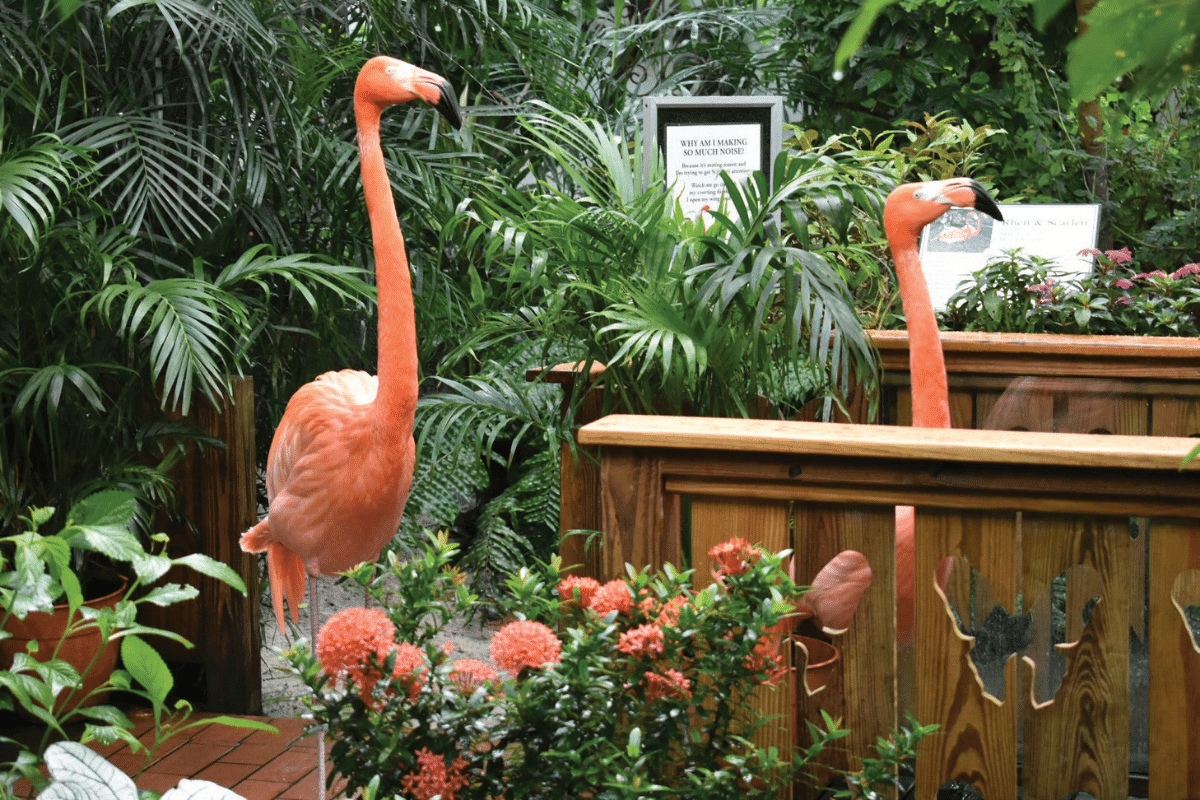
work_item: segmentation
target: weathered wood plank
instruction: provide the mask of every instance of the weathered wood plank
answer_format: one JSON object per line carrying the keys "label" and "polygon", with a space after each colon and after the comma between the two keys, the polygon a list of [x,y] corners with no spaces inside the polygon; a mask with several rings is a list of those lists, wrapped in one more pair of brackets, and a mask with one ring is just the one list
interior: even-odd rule
{"label": "weathered wood plank", "polygon": [[661,462],[643,450],[615,449],[604,457],[601,470],[601,526],[606,533],[601,562],[601,579],[606,580],[624,576],[624,564],[629,563],[638,568],[649,566],[656,569],[668,562],[679,563],[678,538],[666,534]]}
{"label": "weathered wood plank", "polygon": [[916,783],[931,796],[944,782],[954,779],[965,780],[989,800],[1016,800],[1017,778],[1015,658],[1005,664],[1006,702],[1000,702],[986,693],[969,656],[973,640],[960,632],[934,579],[944,556],[963,557],[990,582],[994,598],[1012,612],[1016,595],[1016,562],[1013,548],[1014,518],[1011,514],[962,513],[917,509],[915,558],[917,621],[917,719],[942,725],[937,735],[923,739],[917,758]]}
{"label": "weathered wood plank", "polygon": [[[1026,597],[1040,599],[1049,594],[1053,577],[1082,563],[1094,573],[1102,595],[1076,642],[1058,647],[1068,663],[1062,684],[1052,702],[1024,702],[1024,783],[1046,797],[1058,797],[1078,791],[1088,791],[1100,800],[1124,800],[1128,795],[1129,731],[1129,688],[1130,567],[1127,520],[1076,519],[1025,513],[1023,517],[1023,587]],[[1025,659],[1026,673],[1047,667]],[[1094,582],[1085,580],[1076,584],[1085,587]]]}
{"label": "weathered wood plank", "polygon": [[1150,665],[1149,714],[1152,721],[1149,732],[1149,800],[1200,799],[1200,676],[1200,653],[1184,619],[1182,609],[1192,605],[1200,605],[1200,531],[1195,524],[1153,519],[1149,534],[1150,558],[1149,661]]}
{"label": "weathered wood plank", "polygon": [[[578,433],[582,444],[719,450],[718,451],[841,455],[849,451],[873,457],[1058,466],[1107,467],[1141,469],[1177,469],[1195,442],[1175,437],[1098,436],[1011,431],[1000,432],[739,419],[625,415],[610,415],[583,427]],[[1200,469],[1195,461],[1189,468]]]}
{"label": "weathered wood plank", "polygon": [[[1036,334],[1000,334],[941,332],[941,338],[948,373],[969,373],[1019,375],[1118,377],[1167,380],[1200,381],[1200,344],[1191,339],[1168,337],[1081,336]],[[877,349],[881,366],[889,373],[906,371],[908,366],[908,343],[906,331],[871,331],[868,335]]]}
{"label": "weathered wood plank", "polygon": [[[712,547],[735,537],[740,537],[773,553],[791,548],[790,517],[790,503],[766,502],[734,498],[698,497],[691,500],[691,547],[693,568],[693,588],[701,591],[713,582],[712,565],[707,552]],[[762,686],[756,691],[752,700],[752,711],[759,719],[776,718],[755,735],[754,740],[759,747],[775,747],[782,753],[788,752],[793,744],[796,698],[789,682],[782,682],[778,687]],[[780,644],[786,667],[792,667],[792,647],[782,639]]]}
{"label": "weathered wood plank", "polygon": [[[842,686],[844,709],[853,710],[854,721],[845,747],[858,758],[870,753],[870,746],[878,736],[888,736],[896,724],[897,697],[895,643],[896,639],[895,600],[896,590],[894,537],[895,512],[893,507],[855,505],[843,507],[815,503],[799,506],[796,513],[796,547],[798,558],[813,544],[823,556],[851,549],[864,555],[872,569],[872,582],[865,592],[848,631],[832,638],[843,654]],[[810,559],[803,573],[797,571],[797,581],[805,584],[827,559],[817,564]]]}

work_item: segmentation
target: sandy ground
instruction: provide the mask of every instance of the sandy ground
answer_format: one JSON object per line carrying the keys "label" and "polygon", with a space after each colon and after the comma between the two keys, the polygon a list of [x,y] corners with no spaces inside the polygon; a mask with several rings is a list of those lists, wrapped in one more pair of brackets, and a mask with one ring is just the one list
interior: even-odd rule
{"label": "sandy ground", "polygon": [[[262,664],[262,693],[264,714],[276,717],[303,716],[307,710],[300,699],[308,694],[308,688],[292,673],[288,664],[278,652],[301,639],[307,640],[309,635],[308,607],[301,608],[299,626],[289,625],[288,636],[282,635],[275,623],[270,604],[270,593],[265,591],[262,612],[263,625]],[[469,623],[455,619],[435,641],[439,644],[448,639],[454,644],[451,658],[473,658],[492,664],[488,648],[493,629],[475,622]],[[320,578],[321,622],[344,608],[363,605],[364,596],[361,589],[352,584],[337,585],[335,577]]]}

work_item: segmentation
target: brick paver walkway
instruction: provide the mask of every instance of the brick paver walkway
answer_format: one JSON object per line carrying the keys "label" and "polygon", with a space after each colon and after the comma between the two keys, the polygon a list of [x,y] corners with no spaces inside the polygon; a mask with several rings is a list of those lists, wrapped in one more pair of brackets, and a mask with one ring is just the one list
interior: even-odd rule
{"label": "brick paver walkway", "polygon": [[[162,792],[175,787],[183,777],[209,780],[241,795],[248,800],[314,800],[317,796],[316,757],[316,736],[304,736],[305,721],[297,718],[275,719],[264,717],[248,717],[272,725],[279,730],[278,734],[219,725],[205,726],[169,739],[156,754],[155,761],[135,778],[138,788]],[[126,774],[133,775],[145,762],[145,751],[135,754],[121,741],[109,747],[92,746]],[[151,741],[152,719],[148,713],[134,712],[129,715],[136,727],[134,731],[142,741]],[[19,782],[17,797],[24,797],[31,790],[27,783]],[[330,794],[331,799],[342,796],[336,791]]]}

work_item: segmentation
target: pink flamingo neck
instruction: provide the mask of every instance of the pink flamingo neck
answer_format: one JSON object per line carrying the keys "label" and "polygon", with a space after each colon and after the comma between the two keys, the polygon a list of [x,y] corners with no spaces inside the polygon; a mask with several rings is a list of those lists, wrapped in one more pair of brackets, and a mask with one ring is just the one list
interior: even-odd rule
{"label": "pink flamingo neck", "polygon": [[948,386],[943,352],[936,316],[920,261],[918,244],[919,228],[915,230],[903,220],[885,216],[885,230],[896,268],[899,287],[909,338],[909,353],[912,399],[912,426],[928,428],[951,428]]}
{"label": "pink flamingo neck", "polygon": [[378,318],[378,391],[374,406],[377,428],[388,438],[397,438],[391,444],[399,446],[412,430],[419,384],[415,318],[410,275],[404,240],[398,219],[380,141],[381,108],[371,103],[356,102],[355,107],[363,187],[372,232],[377,290]]}

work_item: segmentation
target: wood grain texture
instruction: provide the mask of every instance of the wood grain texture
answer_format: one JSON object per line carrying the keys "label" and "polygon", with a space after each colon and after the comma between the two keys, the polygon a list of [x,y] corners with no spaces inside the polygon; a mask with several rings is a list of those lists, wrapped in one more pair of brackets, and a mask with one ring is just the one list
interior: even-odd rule
{"label": "wood grain texture", "polygon": [[942,558],[949,556],[965,558],[991,585],[994,598],[1012,613],[1016,595],[1016,566],[1013,546],[1014,518],[1011,514],[963,513],[918,509],[916,522],[917,686],[917,719],[923,723],[936,722],[942,726],[937,735],[922,740],[917,760],[917,784],[931,791],[951,779],[965,780],[989,800],[1015,800],[1017,793],[1016,707],[1016,659],[1010,659],[1004,667],[1008,702],[1001,703],[986,694],[969,655],[973,640],[961,634],[934,579]]}
{"label": "wood grain texture", "polygon": [[1150,563],[1149,653],[1150,657],[1149,715],[1152,722],[1149,731],[1149,800],[1200,800],[1200,690],[1200,654],[1184,620],[1180,607],[1200,604],[1200,529],[1194,524],[1153,519],[1149,533]]}
{"label": "wood grain texture", "polygon": [[[718,450],[722,451],[838,455],[851,451],[863,456],[969,462],[984,460],[995,463],[1055,466],[1104,466],[1135,469],[1177,469],[1196,442],[1177,437],[1091,436],[1084,434],[1049,434],[1019,431],[981,431],[717,418],[623,415],[610,415],[580,428],[579,439],[582,444]],[[1193,462],[1189,467],[1200,471],[1200,462]]]}
{"label": "wood grain texture", "polygon": [[[740,537],[774,554],[791,547],[790,503],[748,501],[743,499],[704,497],[691,500],[691,551],[693,555],[693,588],[699,591],[713,583],[712,564],[707,554],[710,548],[734,537]],[[775,687],[760,686],[752,698],[752,713],[760,719],[776,718],[755,734],[754,741],[760,747],[776,747],[782,754],[789,751],[794,740],[795,696],[790,680]],[[792,667],[792,646],[781,638],[780,647],[787,667]]]}
{"label": "wood grain texture", "polygon": [[643,450],[618,448],[606,454],[601,466],[601,526],[605,533],[601,565],[601,580],[605,581],[624,576],[626,562],[637,568],[649,567],[657,569],[667,562],[678,563],[678,540],[676,536],[668,537],[665,523],[663,487],[660,461]]}
{"label": "wood grain texture", "polygon": [[[895,587],[895,512],[893,507],[854,505],[839,507],[815,503],[801,505],[796,512],[796,548],[799,558],[813,545],[822,556],[853,549],[865,556],[872,569],[872,581],[859,604],[850,631],[832,638],[843,654],[842,687],[844,708],[852,713],[854,720],[846,745],[850,753],[859,758],[870,753],[870,746],[877,737],[889,735],[897,723]],[[802,583],[816,573],[810,558],[804,573],[797,572],[797,580]]]}
{"label": "wood grain texture", "polygon": [[[948,373],[970,373],[1020,375],[1123,377],[1200,381],[1200,344],[1193,339],[1168,337],[1075,336],[1069,335],[942,332],[941,339]],[[888,373],[908,370],[908,340],[906,331],[869,331],[868,335],[878,352],[881,365]]]}
{"label": "wood grain texture", "polygon": [[[1053,799],[1077,791],[1088,791],[1100,800],[1124,800],[1128,796],[1129,730],[1129,632],[1131,607],[1128,520],[1077,519],[1026,513],[1023,519],[1023,589],[1027,597],[1040,598],[1049,593],[1053,577],[1082,563],[1097,579],[1077,581],[1085,593],[1099,589],[1101,597],[1075,643],[1058,646],[1068,664],[1062,684],[1052,702],[1037,705],[1028,694],[1024,706],[1024,784]],[[1032,661],[1025,659],[1026,674],[1031,678]]]}

